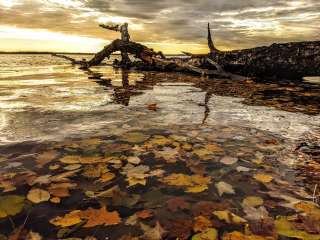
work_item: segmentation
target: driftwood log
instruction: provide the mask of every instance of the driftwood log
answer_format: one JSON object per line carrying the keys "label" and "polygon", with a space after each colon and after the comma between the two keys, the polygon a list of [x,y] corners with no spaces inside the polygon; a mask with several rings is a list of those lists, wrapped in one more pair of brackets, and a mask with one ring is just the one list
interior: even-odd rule
{"label": "driftwood log", "polygon": [[[105,58],[109,58],[114,53],[120,51],[122,56],[121,67],[132,68],[143,70],[166,71],[189,72],[205,75],[211,75],[226,78],[239,78],[239,75],[247,77],[272,78],[300,79],[305,76],[320,76],[320,41],[277,44],[273,44],[269,46],[241,50],[227,51],[221,51],[216,48],[213,42],[210,27],[208,23],[208,46],[211,51],[207,54],[203,54],[197,55],[184,52],[189,57],[185,58],[166,58],[161,52],[157,52],[141,44],[131,41],[126,27],[101,25],[100,26],[107,29],[121,32],[122,38],[115,40],[98,53],[89,61],[77,61],[69,57],[60,55],[54,55],[69,60],[74,64],[80,64],[82,69],[87,69],[93,66],[99,65]],[[132,54],[135,58],[141,60],[133,62],[127,59],[127,53]]]}

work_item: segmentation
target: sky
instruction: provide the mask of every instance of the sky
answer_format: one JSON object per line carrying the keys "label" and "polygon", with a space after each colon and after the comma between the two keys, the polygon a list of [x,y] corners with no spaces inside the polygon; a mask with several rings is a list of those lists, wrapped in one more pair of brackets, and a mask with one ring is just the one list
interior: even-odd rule
{"label": "sky", "polygon": [[207,33],[206,29],[207,23],[211,23],[215,44],[218,49],[225,50],[239,49],[272,44],[276,42],[284,42],[314,40],[320,40],[320,0],[163,0],[159,1],[155,0],[0,0],[0,51],[42,51],[77,52],[96,52],[113,40],[120,37],[119,34],[97,27],[101,23],[119,23],[128,22],[132,40],[169,54],[185,51],[196,53],[208,53],[206,38]]}

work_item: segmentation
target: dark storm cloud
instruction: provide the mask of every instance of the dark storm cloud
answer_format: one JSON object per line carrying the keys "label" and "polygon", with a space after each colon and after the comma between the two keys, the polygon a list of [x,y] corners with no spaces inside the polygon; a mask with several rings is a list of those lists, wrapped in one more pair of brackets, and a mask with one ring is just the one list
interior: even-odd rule
{"label": "dark storm cloud", "polygon": [[110,39],[116,36],[97,27],[99,17],[120,17],[128,19],[133,37],[136,41],[156,42],[198,43],[206,45],[206,22],[211,22],[214,33],[215,40],[218,46],[230,48],[250,47],[256,45],[262,45],[276,42],[310,40],[320,38],[318,28],[320,21],[320,4],[318,0],[298,0],[294,1],[274,0],[265,1],[251,0],[236,0],[232,1],[220,0],[165,0],[159,1],[139,0],[70,0],[65,2],[79,4],[75,7],[60,0],[17,0],[21,4],[8,8],[0,7],[0,25],[12,25],[25,28],[42,28],[54,31]]}

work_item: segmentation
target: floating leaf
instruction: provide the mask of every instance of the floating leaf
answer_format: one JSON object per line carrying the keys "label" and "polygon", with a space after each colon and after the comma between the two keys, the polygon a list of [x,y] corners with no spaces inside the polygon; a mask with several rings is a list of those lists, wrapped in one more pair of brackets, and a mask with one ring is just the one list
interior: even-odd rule
{"label": "floating leaf", "polygon": [[51,220],[50,219],[50,223],[56,226],[67,227],[75,225],[85,220],[86,224],[82,227],[89,228],[101,225],[107,226],[112,225],[116,225],[120,223],[121,219],[116,211],[112,212],[108,212],[105,207],[100,208],[102,209],[97,209],[89,208],[88,210],[82,211],[79,210],[73,211],[69,213],[62,217],[57,217]]}
{"label": "floating leaf", "polygon": [[32,202],[37,204],[38,203],[45,202],[49,200],[50,198],[50,193],[47,191],[41,189],[35,188],[29,191],[27,195],[27,199]]}
{"label": "floating leaf", "polygon": [[56,226],[58,226],[63,227],[63,228],[72,226],[77,224],[81,222],[82,222],[80,215],[81,211],[80,210],[76,210],[69,213],[62,217],[57,217],[53,219],[50,220],[50,223]]}
{"label": "floating leaf", "polygon": [[229,194],[235,194],[235,192],[232,186],[229,184],[222,181],[216,184],[215,185],[217,189],[220,196],[222,196],[224,193]]}
{"label": "floating leaf", "polygon": [[97,226],[102,225],[106,226],[119,224],[121,221],[121,219],[118,213],[119,212],[114,211],[112,212],[108,212],[105,207],[100,208],[102,209],[95,209],[89,208],[88,210],[81,212],[81,218],[86,219],[88,220],[86,224],[82,227],[88,228]]}
{"label": "floating leaf", "polygon": [[4,218],[8,216],[13,216],[21,212],[24,206],[24,202],[25,198],[23,196],[13,195],[9,195],[7,196],[1,196],[0,199],[0,218]]}
{"label": "floating leaf", "polygon": [[208,229],[202,232],[197,234],[192,237],[192,240],[216,240],[218,236],[218,231],[216,229],[212,228],[208,228]]}
{"label": "floating leaf", "polygon": [[254,178],[258,181],[264,183],[270,183],[273,179],[273,177],[269,175],[260,173],[255,175],[254,174]]}
{"label": "floating leaf", "polygon": [[244,219],[234,214],[228,210],[223,210],[225,211],[214,211],[213,214],[219,218],[221,220],[223,220],[228,223],[231,223],[240,224],[248,222]]}
{"label": "floating leaf", "polygon": [[181,174],[172,174],[161,180],[165,183],[169,185],[176,186],[180,186],[185,187],[187,192],[196,192],[194,193],[205,191],[203,190],[209,189],[207,185],[211,183],[211,178],[209,177],[204,177],[200,175],[190,175],[192,176]]}

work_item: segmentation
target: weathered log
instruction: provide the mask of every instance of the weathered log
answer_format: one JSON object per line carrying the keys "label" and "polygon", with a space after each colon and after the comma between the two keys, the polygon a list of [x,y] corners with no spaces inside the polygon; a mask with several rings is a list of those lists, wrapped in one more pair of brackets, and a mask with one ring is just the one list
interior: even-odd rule
{"label": "weathered log", "polygon": [[[245,76],[253,77],[278,77],[290,79],[300,79],[305,76],[320,76],[320,41],[300,42],[295,42],[279,44],[273,44],[270,46],[258,47],[249,49],[229,51],[219,51],[213,43],[211,35],[210,27],[208,24],[208,45],[210,49],[209,57],[226,71],[229,72]],[[201,58],[205,56],[197,56]]]}
{"label": "weathered log", "polygon": [[[119,51],[122,53],[122,60],[121,67],[132,67],[144,70],[173,71],[191,72],[203,75],[212,75],[230,78],[239,78],[239,75],[250,77],[280,77],[290,79],[299,79],[305,76],[315,76],[320,75],[320,41],[277,44],[272,44],[271,46],[240,50],[228,51],[221,51],[215,47],[211,33],[210,26],[208,23],[208,46],[211,52],[207,54],[194,54],[183,52],[190,57],[186,59],[178,58],[173,58],[167,59],[161,52],[157,52],[141,44],[131,41],[130,38],[127,25],[100,25],[101,27],[115,31],[121,31],[123,40],[118,39],[114,41],[99,52],[89,61],[77,61],[69,57],[63,57],[75,64],[80,64],[82,68],[87,69],[93,66],[98,65],[106,58],[109,58],[112,53]],[[128,52],[143,62],[131,62],[128,56]]]}

